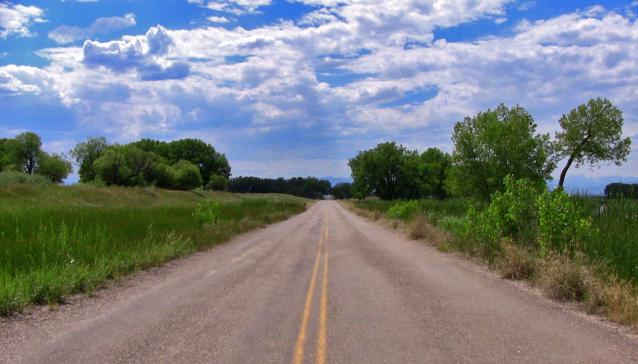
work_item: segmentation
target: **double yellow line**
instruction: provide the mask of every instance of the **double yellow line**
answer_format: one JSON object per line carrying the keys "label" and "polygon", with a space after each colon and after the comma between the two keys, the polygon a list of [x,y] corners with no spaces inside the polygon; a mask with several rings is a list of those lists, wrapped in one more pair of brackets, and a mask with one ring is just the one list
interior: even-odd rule
{"label": "double yellow line", "polygon": [[294,350],[293,361],[294,364],[301,364],[304,360],[305,343],[312,309],[312,304],[317,281],[317,277],[322,254],[323,252],[323,275],[321,281],[321,290],[318,329],[316,351],[315,359],[317,364],[326,364],[327,322],[328,315],[327,311],[328,299],[328,253],[327,244],[328,240],[327,217],[324,213],[321,237],[319,241],[318,248],[306,297],[301,323]]}

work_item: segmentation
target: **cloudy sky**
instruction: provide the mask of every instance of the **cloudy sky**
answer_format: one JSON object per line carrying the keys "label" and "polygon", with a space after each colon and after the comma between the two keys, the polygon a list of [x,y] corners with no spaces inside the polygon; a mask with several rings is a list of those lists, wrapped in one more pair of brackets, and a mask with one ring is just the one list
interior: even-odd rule
{"label": "cloudy sky", "polygon": [[560,115],[592,97],[608,97],[625,112],[625,134],[633,139],[633,152],[624,167],[580,168],[575,174],[594,176],[638,176],[638,1],[540,0],[88,0],[0,1],[0,138],[31,130],[41,135],[49,152],[65,152],[88,136],[104,135],[112,142],[125,142],[145,137],[167,140],[186,137],[200,137],[228,156],[235,175],[284,176],[348,176],[347,158],[380,142],[394,140],[420,150],[434,145],[450,152],[452,124],[466,116],[504,103],[522,105],[532,112],[542,132],[554,132]]}

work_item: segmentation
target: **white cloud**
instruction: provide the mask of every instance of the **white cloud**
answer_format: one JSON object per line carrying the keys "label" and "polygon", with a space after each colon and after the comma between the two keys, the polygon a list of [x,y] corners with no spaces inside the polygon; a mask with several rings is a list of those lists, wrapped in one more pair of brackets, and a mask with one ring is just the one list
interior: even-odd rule
{"label": "white cloud", "polygon": [[237,15],[241,15],[249,13],[253,13],[257,12],[259,8],[270,5],[272,0],[188,0],[188,2],[207,8],[214,11],[229,13]]}
{"label": "white cloud", "polygon": [[213,23],[228,23],[229,21],[230,20],[225,17],[221,16],[211,16],[207,18],[207,20]]}
{"label": "white cloud", "polygon": [[65,44],[92,37],[98,35],[111,33],[135,26],[136,22],[135,15],[130,13],[120,17],[103,17],[96,19],[88,28],[83,28],[72,26],[61,26],[56,28],[49,33],[49,38],[61,44]]}
{"label": "white cloud", "polygon": [[24,37],[31,35],[29,28],[33,23],[44,22],[43,13],[42,9],[35,6],[27,6],[19,4],[14,5],[9,3],[0,2],[0,38],[7,38],[8,36],[13,35]]}
{"label": "white cloud", "polygon": [[[44,69],[22,70],[0,67],[0,88],[10,93],[34,93],[56,96],[79,116],[83,127],[103,131],[123,140],[149,135],[178,136],[198,128],[194,135],[215,134],[220,147],[244,173],[260,173],[270,167],[296,174],[307,170],[291,166],[320,166],[327,171],[340,167],[349,156],[380,141],[393,139],[419,149],[434,145],[450,150],[450,134],[454,121],[501,103],[526,105],[545,133],[556,129],[559,115],[591,97],[607,96],[625,111],[627,136],[638,136],[638,26],[635,19],[597,7],[540,21],[520,23],[511,36],[490,37],[469,42],[452,42],[434,39],[433,30],[479,19],[497,20],[506,15],[503,8],[509,1],[471,0],[403,2],[341,1],[318,8],[299,23],[284,22],[252,29],[211,27],[182,30],[153,27],[144,35],[123,37],[113,42],[86,41],[83,47],[50,48],[39,53],[51,62]],[[285,160],[278,164],[251,164],[245,150],[266,145],[270,159]],[[418,90],[436,90],[428,98],[407,100],[408,96]],[[612,169],[602,169],[597,174],[619,173]],[[326,75],[336,75],[337,82],[330,82]],[[628,165],[636,165],[636,151]],[[285,140],[281,146],[269,140]]]}

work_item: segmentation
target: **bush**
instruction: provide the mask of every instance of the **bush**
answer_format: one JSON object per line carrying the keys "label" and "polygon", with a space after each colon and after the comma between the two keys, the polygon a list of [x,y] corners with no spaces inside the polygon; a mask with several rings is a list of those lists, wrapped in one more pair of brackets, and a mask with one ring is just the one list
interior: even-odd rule
{"label": "bush", "polygon": [[208,184],[206,185],[206,189],[216,191],[226,191],[228,188],[228,178],[222,175],[220,175],[214,174],[210,176]]}
{"label": "bush", "polygon": [[47,177],[39,175],[30,175],[23,172],[9,171],[0,172],[0,186],[5,186],[13,184],[19,184],[42,185],[47,185],[52,183]]}
{"label": "bush", "polygon": [[48,177],[53,183],[62,183],[65,178],[72,172],[72,168],[71,163],[58,154],[49,155],[45,153],[41,153],[40,159],[37,167],[36,168],[35,173]]}
{"label": "bush", "polygon": [[221,214],[220,205],[217,201],[203,203],[198,205],[193,213],[193,217],[195,217],[201,226],[211,226],[218,222],[220,218]]}
{"label": "bush", "polygon": [[419,208],[418,204],[416,200],[410,200],[406,201],[401,201],[396,203],[390,207],[387,213],[389,217],[396,219],[407,220],[417,212]]}
{"label": "bush", "polygon": [[561,189],[556,191],[543,193],[539,198],[539,242],[541,255],[545,256],[551,251],[555,251],[568,254],[573,255],[576,250],[582,249],[582,242],[593,234],[590,220],[583,218],[574,201],[565,193]]}
{"label": "bush", "polygon": [[172,167],[175,169],[176,177],[176,188],[183,190],[191,190],[201,186],[202,184],[202,179],[199,168],[192,163],[184,160],[181,160]]}
{"label": "bush", "polygon": [[528,246],[533,246],[536,242],[538,226],[538,198],[544,186],[538,183],[534,183],[527,179],[520,179],[516,180],[511,176],[507,176],[504,181],[505,187],[505,192],[496,192],[493,197],[489,207],[497,220],[497,224],[503,236],[509,237],[516,241]]}

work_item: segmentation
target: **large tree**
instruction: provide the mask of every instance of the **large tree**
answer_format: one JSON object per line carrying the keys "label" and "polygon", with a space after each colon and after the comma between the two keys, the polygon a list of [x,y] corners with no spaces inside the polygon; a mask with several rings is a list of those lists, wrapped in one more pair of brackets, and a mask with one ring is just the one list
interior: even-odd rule
{"label": "large tree", "polygon": [[631,138],[622,138],[623,117],[622,112],[607,99],[598,98],[589,100],[587,104],[583,104],[575,108],[568,114],[562,116],[559,122],[562,130],[556,133],[555,142],[558,157],[568,159],[560,175],[559,188],[562,188],[568,169],[575,163],[577,167],[585,164],[594,165],[604,161],[620,165],[626,160],[630,152]]}
{"label": "large tree", "polygon": [[466,117],[464,121],[456,123],[453,134],[454,150],[446,184],[447,190],[457,195],[471,195],[488,199],[494,192],[502,190],[505,176],[510,175],[517,179],[524,178],[537,182],[543,182],[551,177],[555,164],[550,157],[552,150],[548,135],[536,133],[536,125],[530,113],[520,106],[509,108],[501,104],[494,110],[479,113],[473,117]]}
{"label": "large tree", "polygon": [[62,183],[65,178],[72,172],[72,164],[61,155],[57,154],[49,155],[43,152],[42,153],[39,158],[38,165],[36,168],[35,173],[48,177],[53,183]]}
{"label": "large tree", "polygon": [[26,132],[16,136],[11,142],[9,147],[11,151],[13,161],[23,171],[28,174],[33,174],[37,167],[39,158],[42,154],[40,149],[42,144],[40,137],[36,134],[32,132]]}
{"label": "large tree", "polygon": [[353,195],[358,198],[363,198],[373,193],[383,199],[412,198],[420,197],[419,174],[420,159],[417,153],[393,142],[380,143],[373,149],[360,152],[348,162],[352,172],[353,184]]}
{"label": "large tree", "polygon": [[431,197],[441,199],[448,197],[445,188],[445,183],[447,175],[447,171],[451,163],[451,156],[448,154],[436,148],[430,148],[421,154],[421,193],[423,197]]}
{"label": "large tree", "polygon": [[91,137],[84,142],[77,144],[71,151],[71,155],[80,167],[79,170],[80,182],[85,183],[93,181],[97,174],[93,166],[93,164],[102,154],[108,146],[107,140],[103,137]]}

